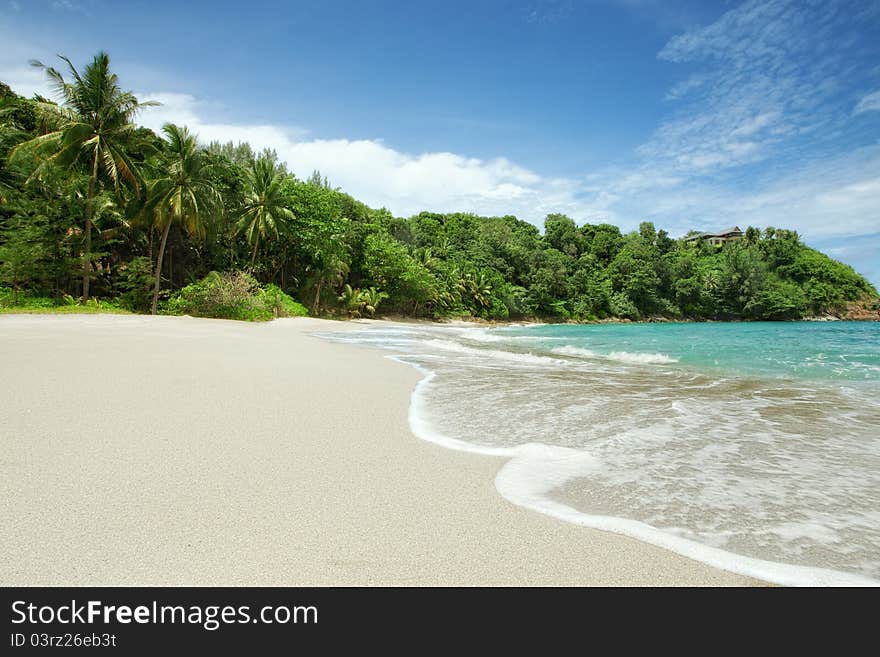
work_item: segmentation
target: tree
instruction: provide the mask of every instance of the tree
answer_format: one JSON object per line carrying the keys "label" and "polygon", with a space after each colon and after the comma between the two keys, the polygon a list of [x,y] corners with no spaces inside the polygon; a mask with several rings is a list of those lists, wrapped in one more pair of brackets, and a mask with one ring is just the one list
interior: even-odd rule
{"label": "tree", "polygon": [[616,226],[608,224],[591,225],[586,224],[581,227],[581,231],[585,236],[591,253],[601,262],[606,265],[610,262],[621,248],[623,241],[620,229]]}
{"label": "tree", "polygon": [[313,269],[313,277],[315,291],[315,295],[312,309],[315,314],[320,313],[321,303],[321,295],[325,285],[333,286],[341,284],[345,279],[349,272],[349,265],[335,254],[330,253],[324,258],[318,261],[317,265]]}
{"label": "tree", "polygon": [[766,262],[760,258],[760,251],[741,242],[734,242],[723,247],[719,280],[717,290],[723,310],[730,316],[754,316],[759,309],[759,302],[767,281],[768,268]]}
{"label": "tree", "polygon": [[46,245],[46,232],[45,227],[31,218],[18,215],[18,225],[13,228],[0,234],[4,239],[0,243],[0,283],[8,284],[16,295],[23,287],[47,277],[48,265],[51,261],[51,254]]}
{"label": "tree", "polygon": [[253,248],[250,267],[253,271],[260,243],[270,237],[278,237],[278,224],[294,218],[293,212],[286,206],[281,184],[284,178],[283,174],[279,173],[273,160],[265,156],[261,156],[254,161],[247,175],[248,188],[239,219],[238,230],[243,231],[248,242]]}
{"label": "tree", "polygon": [[0,123],[0,203],[8,203],[8,195],[22,180],[20,173],[8,165],[7,161],[10,151],[19,143],[27,139],[28,134],[22,127],[19,117],[21,104],[11,92],[7,93],[8,87],[0,82]]}
{"label": "tree", "polygon": [[[563,214],[548,214],[543,229],[510,215],[485,217],[469,212],[422,212],[409,218],[395,217],[386,208],[372,209],[336,188],[319,171],[302,181],[289,174],[273,149],[254,149],[248,143],[216,142],[201,150],[183,129],[169,128],[157,135],[147,128],[133,128],[130,118],[143,104],[119,88],[105,55],[99,55],[80,75],[65,58],[72,75],[47,70],[60,95],[60,106],[42,98],[24,99],[0,82],[0,295],[5,299],[34,294],[50,305],[68,294],[114,297],[128,309],[157,311],[159,293],[217,271],[220,277],[249,264],[251,274],[234,276],[221,285],[205,281],[166,303],[167,312],[187,312],[190,306],[176,300],[192,297],[199,288],[212,295],[238,290],[272,300],[255,306],[248,301],[232,314],[240,318],[267,317],[287,312],[282,289],[307,299],[317,314],[328,305],[366,315],[376,310],[414,315],[470,315],[491,318],[524,317],[590,320],[612,316],[638,318],[649,316],[734,319],[797,318],[807,313],[848,312],[854,302],[865,309],[880,305],[875,287],[851,268],[805,246],[793,230],[749,228],[741,240],[711,246],[707,240],[675,240],[649,221],[624,236],[614,224],[579,225]],[[266,283],[276,283],[257,293],[253,271]],[[150,231],[133,230],[137,220],[148,220]]]}
{"label": "tree", "polygon": [[89,179],[84,224],[83,270],[82,298],[88,300],[91,265],[91,237],[95,195],[100,175],[106,176],[118,193],[121,183],[129,183],[137,194],[141,186],[140,177],[134,164],[127,152],[127,147],[136,128],[132,120],[142,108],[158,104],[154,102],[141,103],[131,92],[120,89],[116,74],[110,72],[109,56],[101,51],[86,67],[81,76],[68,58],[60,56],[67,65],[73,82],[66,81],[60,72],[39,62],[31,62],[37,67],[45,70],[62,104],[58,105],[42,101],[38,105],[40,110],[47,118],[53,129],[18,146],[16,150],[31,151],[48,156],[47,161],[62,168],[84,163],[88,167]]}
{"label": "tree", "polygon": [[585,240],[572,219],[562,214],[549,214],[545,219],[545,238],[552,247],[572,257],[577,257],[583,249]]}
{"label": "tree", "polygon": [[385,293],[380,291],[372,287],[365,290],[354,288],[349,284],[345,284],[341,294],[338,297],[338,301],[341,302],[349,317],[360,317],[362,310],[373,316],[382,300],[389,296]]}
{"label": "tree", "polygon": [[629,300],[643,313],[655,312],[658,306],[658,288],[661,282],[658,272],[659,252],[646,238],[647,226],[653,231],[653,225],[646,221],[642,226],[642,233],[628,235],[623,246],[614,258],[608,268],[615,291],[624,293]]}
{"label": "tree", "polygon": [[152,218],[153,229],[163,231],[157,258],[151,313],[156,315],[161,281],[161,272],[164,254],[170,227],[175,222],[181,224],[190,236],[204,237],[206,215],[214,210],[220,202],[219,194],[213,186],[205,152],[199,149],[196,138],[185,127],[181,128],[173,124],[166,124],[163,128],[165,140],[158,164],[158,175],[150,183],[145,213]]}

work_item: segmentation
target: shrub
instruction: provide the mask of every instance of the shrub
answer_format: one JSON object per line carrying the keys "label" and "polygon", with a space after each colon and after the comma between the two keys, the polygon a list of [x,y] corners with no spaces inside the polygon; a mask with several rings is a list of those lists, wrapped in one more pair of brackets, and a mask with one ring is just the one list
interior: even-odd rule
{"label": "shrub", "polygon": [[0,308],[10,309],[15,308],[25,310],[38,310],[52,308],[57,305],[54,299],[47,297],[30,296],[21,291],[4,287],[0,287]]}
{"label": "shrub", "polygon": [[149,310],[151,301],[152,289],[154,282],[151,261],[146,257],[136,257],[119,269],[122,276],[120,287],[123,291],[119,298],[119,302],[122,307],[137,312],[145,312]]}
{"label": "shrub", "polygon": [[177,315],[184,314],[200,317],[249,321],[267,321],[277,317],[300,316],[307,315],[307,310],[275,285],[271,285],[261,288],[256,280],[245,272],[227,272],[223,273],[211,272],[205,278],[182,289],[174,295],[163,307],[163,313]]}
{"label": "shrub", "polygon": [[621,292],[617,292],[612,295],[610,299],[610,308],[612,315],[623,318],[636,320],[640,318],[640,313],[635,305],[625,293]]}
{"label": "shrub", "polygon": [[362,291],[358,288],[353,288],[348,283],[343,287],[343,292],[337,298],[346,311],[349,317],[360,317],[363,312],[370,316],[374,316],[379,305],[384,299],[388,298],[387,294],[372,287]]}
{"label": "shrub", "polygon": [[109,299],[100,300],[94,297],[83,303],[67,294],[57,300],[49,297],[28,296],[21,292],[0,286],[0,312],[11,313],[36,313],[40,314],[49,313],[73,314],[114,313],[126,313],[115,300]]}
{"label": "shrub", "polygon": [[261,303],[272,312],[274,317],[287,317],[308,316],[308,311],[306,307],[285,293],[277,285],[269,284],[262,289],[259,296]]}

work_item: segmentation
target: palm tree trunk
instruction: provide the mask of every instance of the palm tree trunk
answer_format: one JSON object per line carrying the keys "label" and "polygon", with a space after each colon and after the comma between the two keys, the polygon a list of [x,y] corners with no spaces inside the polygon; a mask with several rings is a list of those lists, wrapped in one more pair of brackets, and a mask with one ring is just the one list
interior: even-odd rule
{"label": "palm tree trunk", "polygon": [[315,298],[313,306],[313,311],[316,315],[319,310],[320,297],[321,291],[323,284],[323,279],[319,279],[316,286],[316,291]]}
{"label": "palm tree trunk", "polygon": [[170,219],[166,225],[162,236],[159,249],[156,269],[155,274],[155,283],[151,311],[152,316],[157,314],[158,297],[160,288],[162,263],[166,244],[170,228],[171,222]]}
{"label": "palm tree trunk", "polygon": [[89,293],[91,262],[91,236],[93,204],[97,175],[98,166],[97,151],[93,156],[92,170],[89,182],[86,211],[84,235],[85,241],[84,247],[83,282],[82,299],[86,302],[89,298]]}
{"label": "palm tree trunk", "polygon": [[254,271],[255,261],[257,254],[259,244],[259,240],[255,240],[250,266],[251,271]]}

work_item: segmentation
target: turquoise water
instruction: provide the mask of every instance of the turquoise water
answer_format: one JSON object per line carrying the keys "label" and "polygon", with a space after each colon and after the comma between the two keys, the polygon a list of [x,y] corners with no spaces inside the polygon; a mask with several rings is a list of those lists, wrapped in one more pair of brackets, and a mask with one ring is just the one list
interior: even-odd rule
{"label": "turquoise water", "polygon": [[327,334],[328,339],[380,347],[426,374],[413,396],[410,420],[417,436],[455,448],[510,457],[496,479],[496,488],[511,502],[573,522],[628,534],[725,568],[785,584],[853,583],[852,576],[880,583],[880,323],[840,322],[718,323],[505,326],[492,328],[471,325],[379,324],[351,332]]}
{"label": "turquoise water", "polygon": [[590,350],[603,355],[622,353],[653,355],[660,354],[685,365],[751,375],[839,380],[880,380],[880,322],[754,322],[750,323],[667,323],[645,324],[549,325],[497,329],[494,336],[530,336],[536,338],[530,346],[549,350],[558,347],[558,343]]}

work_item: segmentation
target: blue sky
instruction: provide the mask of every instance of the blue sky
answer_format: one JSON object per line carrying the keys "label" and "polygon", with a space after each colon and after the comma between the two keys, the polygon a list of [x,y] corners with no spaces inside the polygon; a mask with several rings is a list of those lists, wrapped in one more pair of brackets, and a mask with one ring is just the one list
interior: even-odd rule
{"label": "blue sky", "polygon": [[44,78],[26,62],[34,57],[50,63],[61,52],[82,66],[100,48],[108,51],[125,87],[164,104],[142,115],[141,122],[156,129],[166,120],[190,125],[204,139],[247,140],[258,147],[272,146],[301,178],[317,167],[335,184],[368,203],[404,216],[423,209],[516,215],[540,225],[547,212],[565,212],[580,222],[610,221],[628,230],[647,219],[675,234],[736,224],[796,228],[808,243],[833,254],[880,284],[880,0],[723,2],[679,0],[523,0],[420,2],[148,2],[100,0],[0,0],[0,77],[21,93],[48,92]]}

